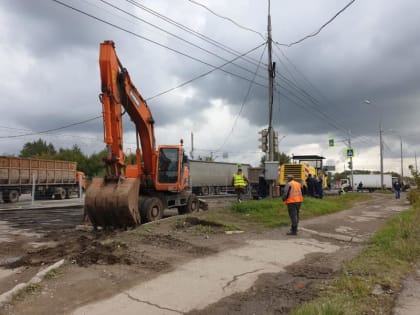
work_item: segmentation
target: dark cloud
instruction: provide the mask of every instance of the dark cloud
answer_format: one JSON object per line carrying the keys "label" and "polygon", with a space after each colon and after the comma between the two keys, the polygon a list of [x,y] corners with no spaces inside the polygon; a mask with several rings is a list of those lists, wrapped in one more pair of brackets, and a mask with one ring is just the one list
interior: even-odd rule
{"label": "dark cloud", "polygon": [[[7,80],[0,83],[4,107],[13,108],[0,123],[35,130],[44,130],[101,115],[101,105],[97,98],[99,91],[98,46],[104,39],[114,39],[119,56],[142,95],[148,98],[196,77],[213,68],[198,61],[218,66],[235,57],[228,53],[123,1],[111,1],[117,6],[183,38],[203,48],[199,49],[100,2],[64,1],[69,5],[118,25],[138,35],[134,36],[64,7],[53,1],[17,1],[7,0],[0,3],[2,26],[7,26],[0,36],[0,44],[8,49],[2,57],[13,56],[13,63],[6,64]],[[374,0],[369,2],[357,1],[318,35],[290,48],[273,46],[273,59],[277,64],[276,90],[273,112],[273,124],[281,133],[289,136],[284,139],[286,145],[292,135],[312,135],[311,141],[329,135],[344,137],[349,133],[364,140],[356,144],[363,150],[375,145],[380,120],[385,129],[394,129],[404,136],[417,132],[420,73],[420,43],[418,39],[420,2],[408,0],[390,3]],[[156,123],[163,128],[170,128],[179,121],[180,134],[185,131],[182,125],[187,119],[197,125],[203,125],[212,119],[204,114],[217,99],[229,108],[232,124],[238,115],[247,121],[250,129],[257,130],[268,125],[267,55],[266,51],[255,81],[264,86],[253,85],[247,97],[250,82],[218,70],[181,88],[149,101]],[[186,1],[173,2],[147,1],[141,3],[239,52],[243,53],[264,42],[258,35],[243,30]],[[288,1],[272,3],[273,39],[283,43],[292,42],[314,31],[347,3],[348,1],[307,3]],[[208,6],[265,35],[267,6],[253,1],[231,2],[215,1]],[[238,59],[237,66],[227,65],[223,69],[253,81],[256,66]],[[70,133],[101,134],[101,120],[68,129]],[[144,36],[180,52],[180,54],[139,38]],[[258,63],[263,47],[250,54],[254,63]],[[255,150],[258,136],[251,134],[248,148]],[[405,142],[413,148],[417,147],[416,137],[407,137]],[[206,53],[203,49],[215,52],[219,57]],[[392,141],[389,145],[394,149],[398,142]],[[371,106],[364,103],[365,98],[371,101]],[[308,138],[298,136],[300,143]],[[128,121],[127,128],[133,130]]]}

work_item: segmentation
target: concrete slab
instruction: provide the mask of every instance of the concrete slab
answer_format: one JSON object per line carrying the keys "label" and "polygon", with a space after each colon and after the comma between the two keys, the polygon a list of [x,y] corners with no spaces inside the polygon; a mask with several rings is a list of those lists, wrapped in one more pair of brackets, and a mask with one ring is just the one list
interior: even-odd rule
{"label": "concrete slab", "polygon": [[284,267],[302,259],[307,254],[316,252],[331,253],[340,248],[327,242],[320,242],[313,239],[305,239],[295,238],[285,240],[257,240],[249,241],[248,245],[234,249],[203,259],[197,259],[178,267],[175,271],[165,274],[120,293],[108,299],[80,307],[73,312],[74,315],[91,314],[89,315],[122,314],[128,315],[141,314],[155,315],[160,314],[181,314],[196,309],[200,309],[236,292],[241,292],[251,287],[261,273],[271,273],[283,271]]}

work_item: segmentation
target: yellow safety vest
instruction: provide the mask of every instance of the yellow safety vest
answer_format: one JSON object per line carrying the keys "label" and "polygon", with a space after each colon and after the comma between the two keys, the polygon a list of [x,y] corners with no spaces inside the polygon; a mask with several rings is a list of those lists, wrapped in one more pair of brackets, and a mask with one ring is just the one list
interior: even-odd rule
{"label": "yellow safety vest", "polygon": [[234,179],[234,186],[237,187],[246,187],[246,185],[247,185],[243,174],[235,174],[233,175]]}

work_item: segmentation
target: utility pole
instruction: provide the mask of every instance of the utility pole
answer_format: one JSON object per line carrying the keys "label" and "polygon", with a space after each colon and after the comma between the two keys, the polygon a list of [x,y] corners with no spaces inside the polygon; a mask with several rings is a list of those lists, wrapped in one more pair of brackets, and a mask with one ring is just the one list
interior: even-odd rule
{"label": "utility pole", "polygon": [[380,145],[380,166],[381,184],[381,189],[385,188],[384,187],[383,182],[383,149],[382,132],[383,134],[382,125],[382,112],[378,107],[377,109],[376,105],[371,103],[371,101],[367,100],[365,100],[364,103],[371,105],[379,111],[380,118],[379,127]]}
{"label": "utility pole", "polygon": [[401,183],[402,185],[404,180],[403,177],[403,151],[402,142],[402,138],[400,135],[400,145],[401,161]]}
{"label": "utility pole", "polygon": [[415,152],[415,165],[416,175],[418,171],[417,165],[417,161],[416,150]]}
{"label": "utility pole", "polygon": [[[355,184],[354,182],[353,171],[354,167],[352,159],[354,157],[350,156],[350,161],[351,169],[350,167],[351,175],[351,179],[352,191],[353,189]],[[352,148],[351,139],[351,131],[349,131],[349,135],[348,142],[349,148]]]}
{"label": "utility pole", "polygon": [[191,149],[190,153],[191,159],[194,159],[194,143],[193,132],[191,132]]}
{"label": "utility pole", "polygon": [[381,184],[381,189],[385,188],[384,187],[383,174],[383,149],[382,132],[383,134],[382,125],[382,121],[381,119],[379,127],[380,143],[380,166]]}
{"label": "utility pole", "polygon": [[276,183],[275,177],[276,179],[278,176],[278,165],[274,160],[274,132],[272,124],[273,116],[273,97],[275,70],[275,63],[272,62],[272,43],[270,5],[270,0],[268,0],[268,20],[267,27],[268,39],[267,37],[268,45],[268,70],[269,82],[268,91],[269,95],[268,99],[269,111],[268,138],[268,158],[265,164],[266,178],[269,183],[269,196],[273,198],[274,192],[274,186]]}
{"label": "utility pole", "polygon": [[274,84],[275,70],[273,66],[272,57],[272,42],[271,25],[270,4],[270,0],[268,0],[268,24],[267,28],[268,36],[268,64],[269,86],[269,123],[268,127],[269,147],[269,154],[268,161],[274,161],[274,135],[272,126],[273,114],[273,88]]}

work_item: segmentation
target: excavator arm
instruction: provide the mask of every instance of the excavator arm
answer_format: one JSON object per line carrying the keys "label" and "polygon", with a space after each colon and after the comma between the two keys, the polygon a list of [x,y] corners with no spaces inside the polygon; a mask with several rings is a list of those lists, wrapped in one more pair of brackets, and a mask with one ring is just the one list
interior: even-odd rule
{"label": "excavator arm", "polygon": [[[147,104],[133,84],[127,71],[118,59],[113,41],[104,41],[100,46],[99,60],[101,83],[101,91],[100,98],[103,109],[104,141],[107,148],[107,154],[104,160],[106,168],[104,178],[94,178],[86,193],[85,204],[85,216],[94,226],[109,227],[126,227],[140,224],[140,217],[138,209],[139,192],[141,183],[153,183],[156,160],[155,142],[153,125],[154,121],[150,110]],[[123,145],[123,124],[122,115],[126,112],[136,127],[136,138],[137,142],[136,157],[137,163],[134,173],[127,177]],[[139,146],[139,138],[141,143],[141,152]]]}
{"label": "excavator arm", "polygon": [[[137,147],[137,167],[139,177],[146,176],[153,178],[154,174],[156,159],[156,155],[154,131],[154,120],[151,112],[146,102],[142,97],[132,82],[129,73],[122,65],[117,56],[113,41],[106,41],[100,44],[100,55],[99,59],[102,87],[101,101],[103,105],[104,133],[104,140],[108,149],[108,154],[106,158],[106,164],[110,166],[108,176],[125,176],[124,170],[125,168],[123,146],[122,109],[124,109],[136,127],[136,133],[141,142],[142,156],[139,156],[140,151]],[[144,166],[140,167],[143,160]]]}

